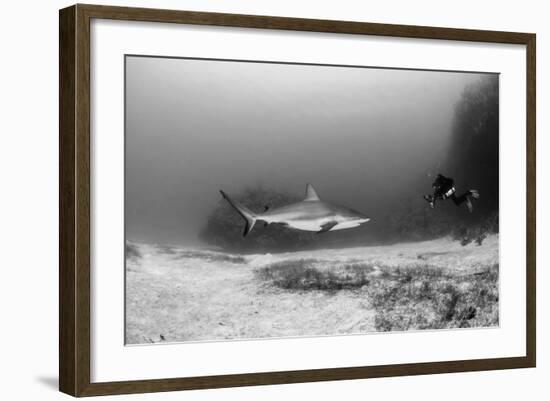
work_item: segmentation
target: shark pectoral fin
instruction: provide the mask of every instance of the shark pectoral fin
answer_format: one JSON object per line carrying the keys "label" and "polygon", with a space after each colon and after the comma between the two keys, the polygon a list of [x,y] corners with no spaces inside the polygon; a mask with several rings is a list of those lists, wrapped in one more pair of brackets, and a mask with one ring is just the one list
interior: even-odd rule
{"label": "shark pectoral fin", "polygon": [[317,234],[327,232],[329,231],[338,224],[336,221],[331,221],[326,223],[321,226],[322,227],[320,231],[316,232],[319,233]]}

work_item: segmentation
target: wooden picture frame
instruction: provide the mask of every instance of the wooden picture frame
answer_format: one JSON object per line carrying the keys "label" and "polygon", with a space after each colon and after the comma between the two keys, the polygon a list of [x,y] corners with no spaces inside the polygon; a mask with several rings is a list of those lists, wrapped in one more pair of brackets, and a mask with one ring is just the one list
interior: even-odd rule
{"label": "wooden picture frame", "polygon": [[[535,58],[536,38],[534,34],[355,22],[166,10],[86,5],[79,4],[60,10],[59,18],[60,73],[59,78],[60,169],[59,216],[60,231],[59,244],[60,259],[59,272],[59,391],[75,396],[87,396],[243,386],[353,379],[534,367],[536,360],[536,308],[535,245],[536,241],[535,110]],[[113,382],[92,383],[90,379],[91,346],[90,319],[90,66],[90,21],[95,18],[102,19],[284,30],[429,39],[526,45],[527,99],[526,139],[527,143],[527,200],[526,318],[526,356],[514,357],[390,365],[222,375]]]}

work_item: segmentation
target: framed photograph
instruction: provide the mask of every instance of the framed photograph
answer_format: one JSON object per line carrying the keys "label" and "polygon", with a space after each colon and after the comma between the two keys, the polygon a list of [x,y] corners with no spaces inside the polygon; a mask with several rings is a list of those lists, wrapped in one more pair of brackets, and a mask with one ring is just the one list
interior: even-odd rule
{"label": "framed photograph", "polygon": [[86,5],[75,5],[60,11],[60,390],[74,396],[87,396],[533,367],[536,359],[535,274],[535,34]]}

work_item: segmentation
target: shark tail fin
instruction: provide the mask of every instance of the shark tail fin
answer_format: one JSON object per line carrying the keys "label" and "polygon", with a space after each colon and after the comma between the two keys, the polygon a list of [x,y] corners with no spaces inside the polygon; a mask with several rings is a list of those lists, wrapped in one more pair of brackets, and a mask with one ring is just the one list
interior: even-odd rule
{"label": "shark tail fin", "polygon": [[226,199],[231,206],[242,216],[245,221],[245,227],[243,233],[243,238],[251,231],[254,226],[256,222],[257,218],[256,214],[238,202],[230,198],[224,191],[220,190],[220,192],[224,199]]}

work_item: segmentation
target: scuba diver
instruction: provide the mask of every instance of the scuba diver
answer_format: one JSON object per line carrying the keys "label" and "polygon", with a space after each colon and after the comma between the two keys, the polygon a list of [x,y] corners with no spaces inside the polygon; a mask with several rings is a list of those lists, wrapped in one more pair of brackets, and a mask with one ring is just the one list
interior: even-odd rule
{"label": "scuba diver", "polygon": [[454,185],[454,179],[446,177],[439,173],[432,185],[434,192],[430,195],[424,195],[424,199],[429,203],[431,208],[434,208],[437,199],[445,200],[450,198],[458,206],[465,202],[469,211],[473,213],[473,208],[472,199],[479,199],[480,196],[477,190],[472,189],[459,196],[456,195],[456,191]]}

